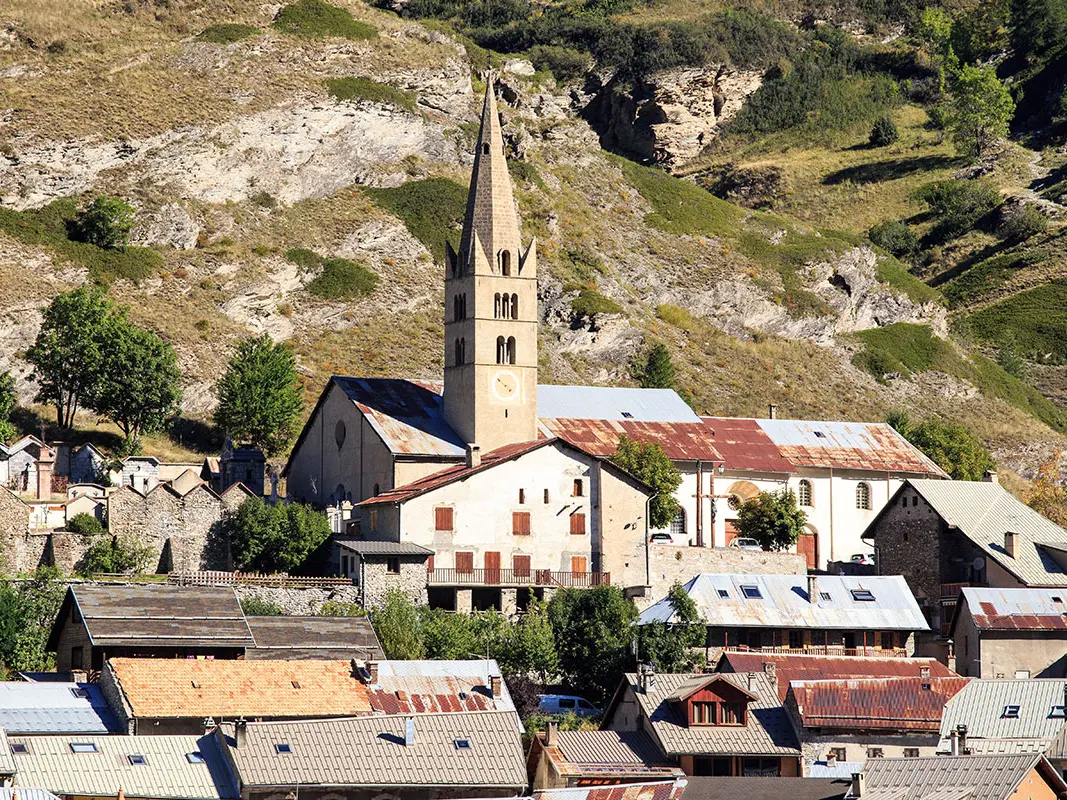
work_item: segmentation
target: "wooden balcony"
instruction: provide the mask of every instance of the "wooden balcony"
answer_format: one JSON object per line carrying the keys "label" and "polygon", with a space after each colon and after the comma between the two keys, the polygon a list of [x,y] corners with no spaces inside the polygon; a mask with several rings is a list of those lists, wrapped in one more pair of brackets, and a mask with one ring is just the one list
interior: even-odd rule
{"label": "wooden balcony", "polygon": [[825,646],[807,645],[801,648],[777,647],[760,647],[730,646],[723,649],[727,652],[775,654],[792,655],[851,656],[871,658],[908,658],[907,650],[903,648],[883,648],[875,646],[848,648],[832,645]]}
{"label": "wooden balcony", "polygon": [[959,582],[957,583],[949,583],[941,584],[941,600],[942,604],[954,604],[957,600],[962,589],[969,587],[978,585],[971,582]]}
{"label": "wooden balcony", "polygon": [[427,582],[429,586],[521,587],[572,588],[592,588],[610,583],[610,573],[590,572],[565,572],[542,569],[521,570],[507,569],[479,569],[460,570],[453,568],[437,568],[428,571]]}

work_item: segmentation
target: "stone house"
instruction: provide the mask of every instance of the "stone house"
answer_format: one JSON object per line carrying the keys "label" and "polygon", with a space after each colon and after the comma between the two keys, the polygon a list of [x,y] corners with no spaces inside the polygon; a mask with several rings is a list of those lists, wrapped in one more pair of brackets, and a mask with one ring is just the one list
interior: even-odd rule
{"label": "stone house", "polygon": [[142,494],[146,494],[157,486],[160,482],[160,460],[151,456],[132,456],[123,460],[121,468],[120,486],[131,487]]}
{"label": "stone house", "polygon": [[85,444],[71,452],[69,459],[69,470],[67,474],[71,484],[99,484],[108,471],[108,462],[105,456],[92,444]]}
{"label": "stone house", "polygon": [[265,485],[265,472],[266,458],[261,449],[250,447],[236,447],[227,437],[219,461],[219,484],[217,490],[221,492],[239,483],[245,486],[254,496],[263,497]]}
{"label": "stone house", "polygon": [[368,609],[381,605],[391,590],[398,589],[404,592],[413,603],[424,604],[428,602],[427,588],[431,575],[427,567],[435,552],[420,545],[408,542],[376,541],[340,536],[333,538],[332,570],[339,575],[350,577],[359,589],[361,606]]}

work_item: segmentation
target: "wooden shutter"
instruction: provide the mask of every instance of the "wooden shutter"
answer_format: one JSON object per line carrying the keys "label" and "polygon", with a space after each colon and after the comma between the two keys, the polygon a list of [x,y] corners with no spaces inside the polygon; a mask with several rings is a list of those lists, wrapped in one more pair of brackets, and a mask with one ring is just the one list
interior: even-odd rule
{"label": "wooden shutter", "polygon": [[513,555],[513,570],[516,578],[528,578],[531,574],[531,555]]}
{"label": "wooden shutter", "polygon": [[435,564],[435,554],[430,554],[427,561],[427,571],[431,573],[433,572],[435,568],[434,564]]}
{"label": "wooden shutter", "polygon": [[450,507],[437,507],[435,510],[435,530],[440,531],[453,531],[453,509]]}
{"label": "wooden shutter", "polygon": [[735,523],[728,520],[725,524],[725,545],[729,545],[739,534]]}
{"label": "wooden shutter", "polygon": [[456,572],[469,573],[473,572],[474,564],[474,556],[473,552],[456,552],[455,556]]}
{"label": "wooden shutter", "polygon": [[576,573],[585,574],[587,570],[587,559],[583,556],[572,556],[571,561],[571,572]]}
{"label": "wooden shutter", "polygon": [[514,535],[529,535],[531,531],[530,520],[530,512],[513,512],[512,517]]}
{"label": "wooden shutter", "polygon": [[570,516],[570,534],[584,535],[586,532],[586,515],[583,513],[575,513]]}

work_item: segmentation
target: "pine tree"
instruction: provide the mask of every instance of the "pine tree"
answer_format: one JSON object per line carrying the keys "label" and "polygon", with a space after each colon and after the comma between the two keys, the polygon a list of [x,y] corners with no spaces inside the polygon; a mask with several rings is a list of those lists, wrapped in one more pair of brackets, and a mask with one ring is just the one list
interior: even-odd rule
{"label": "pine tree", "polygon": [[640,380],[642,388],[657,388],[676,389],[676,371],[668,349],[663,343],[657,343],[650,349],[640,375]]}

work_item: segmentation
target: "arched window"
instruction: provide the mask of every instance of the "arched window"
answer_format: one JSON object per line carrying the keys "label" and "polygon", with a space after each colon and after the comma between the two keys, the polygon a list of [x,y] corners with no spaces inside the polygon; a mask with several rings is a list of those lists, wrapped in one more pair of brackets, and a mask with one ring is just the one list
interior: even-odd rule
{"label": "arched window", "polygon": [[516,341],[515,337],[509,337],[507,341],[507,363],[514,365],[516,362]]}
{"label": "arched window", "polygon": [[380,485],[377,483],[374,484],[373,492],[373,496],[377,496],[380,492]]}
{"label": "arched window", "polygon": [[496,362],[499,364],[503,364],[507,363],[507,343],[504,337],[498,336],[496,344]]}
{"label": "arched window", "polygon": [[518,294],[511,294],[511,319],[518,319],[519,313],[518,298]]}
{"label": "arched window", "polygon": [[676,515],[671,521],[669,529],[672,536],[678,536],[682,537],[686,535],[686,517],[684,509],[679,507]]}
{"label": "arched window", "polygon": [[857,485],[856,492],[856,505],[857,509],[867,510],[871,510],[871,494],[870,485],[865,482],[861,482]]}
{"label": "arched window", "polygon": [[798,497],[798,504],[803,507],[813,507],[813,498],[812,485],[809,480],[803,479],[799,483],[797,495]]}
{"label": "arched window", "polygon": [[490,146],[488,142],[482,144],[482,153],[485,154],[489,154],[490,150]]}
{"label": "arched window", "polygon": [[462,337],[455,340],[455,365],[461,365],[465,363],[465,339]]}
{"label": "arched window", "polygon": [[501,302],[501,316],[506,319],[511,318],[510,303],[510,296],[506,293],[502,295]]}
{"label": "arched window", "polygon": [[454,321],[458,321],[462,319],[461,302],[460,294],[454,297]]}
{"label": "arched window", "polygon": [[511,255],[509,250],[503,250],[498,253],[498,262],[501,275],[506,276],[510,276],[511,272]]}
{"label": "arched window", "polygon": [[494,295],[494,318],[500,318],[501,314],[501,296],[499,292]]}

